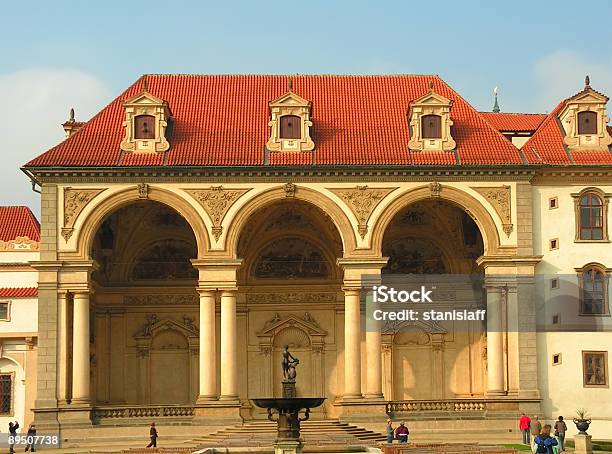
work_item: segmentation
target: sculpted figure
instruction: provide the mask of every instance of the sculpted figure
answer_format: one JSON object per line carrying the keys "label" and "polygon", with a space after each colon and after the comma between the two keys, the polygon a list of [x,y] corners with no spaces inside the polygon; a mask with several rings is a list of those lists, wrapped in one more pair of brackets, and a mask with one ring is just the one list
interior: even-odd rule
{"label": "sculpted figure", "polygon": [[296,372],[295,365],[299,364],[299,360],[291,355],[288,349],[288,345],[285,345],[283,349],[282,356],[282,364],[283,374],[284,378],[288,379],[295,380],[296,376]]}

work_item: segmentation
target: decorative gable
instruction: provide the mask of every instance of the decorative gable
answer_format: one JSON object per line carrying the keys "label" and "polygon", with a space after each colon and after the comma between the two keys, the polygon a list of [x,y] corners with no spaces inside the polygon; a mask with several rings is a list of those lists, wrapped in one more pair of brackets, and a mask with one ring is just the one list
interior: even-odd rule
{"label": "decorative gable", "polygon": [[427,94],[417,99],[410,104],[409,120],[410,128],[410,134],[409,149],[416,151],[454,151],[456,144],[451,135],[451,127],[453,123],[450,117],[450,113],[452,105],[452,101],[433,91],[433,85],[430,85],[430,89]]}
{"label": "decorative gable", "polygon": [[121,143],[121,150],[129,152],[164,152],[168,150],[170,145],[166,137],[166,131],[170,115],[170,111],[166,102],[150,94],[145,88],[142,92],[124,102],[123,105],[125,109],[125,119],[123,123],[125,130],[125,136]]}
{"label": "decorative gable", "polygon": [[289,91],[282,96],[269,103],[271,118],[269,122],[270,130],[270,137],[265,147],[270,151],[292,151],[297,152],[312,151],[315,145],[311,137],[311,103],[292,92],[292,87],[290,81]]}
{"label": "decorative gable", "polygon": [[564,143],[571,150],[600,150],[607,151],[612,142],[607,126],[609,119],[606,113],[606,105],[609,98],[591,88],[588,75],[585,80],[585,87],[582,91],[566,101],[565,105],[558,116],[564,131]]}

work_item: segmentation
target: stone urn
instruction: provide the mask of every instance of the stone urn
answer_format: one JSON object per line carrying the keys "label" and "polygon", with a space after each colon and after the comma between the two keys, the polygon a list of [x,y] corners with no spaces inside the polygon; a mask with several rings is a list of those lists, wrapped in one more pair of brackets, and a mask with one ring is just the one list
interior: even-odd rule
{"label": "stone urn", "polygon": [[578,418],[574,418],[573,421],[580,434],[585,435],[587,435],[587,431],[589,428],[591,421],[591,419]]}

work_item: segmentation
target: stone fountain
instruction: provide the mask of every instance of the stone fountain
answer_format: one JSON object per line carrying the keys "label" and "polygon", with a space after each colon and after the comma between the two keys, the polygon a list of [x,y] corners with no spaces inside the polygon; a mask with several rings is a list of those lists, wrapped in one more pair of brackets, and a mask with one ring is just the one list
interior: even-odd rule
{"label": "stone fountain", "polygon": [[[321,397],[296,397],[296,367],[299,363],[298,359],[292,356],[287,346],[284,346],[282,354],[282,366],[283,374],[281,398],[264,398],[252,399],[253,403],[260,408],[266,408],[268,412],[268,419],[277,422],[277,437],[274,444],[275,454],[288,454],[303,453],[303,441],[300,434],[300,423],[309,419],[310,409],[322,405],[325,399]],[[304,416],[300,418],[300,412],[304,410]]]}

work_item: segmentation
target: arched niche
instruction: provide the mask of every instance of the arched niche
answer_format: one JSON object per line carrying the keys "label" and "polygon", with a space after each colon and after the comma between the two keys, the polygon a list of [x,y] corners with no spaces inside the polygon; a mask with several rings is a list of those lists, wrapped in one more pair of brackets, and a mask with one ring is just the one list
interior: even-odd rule
{"label": "arched niche", "polygon": [[293,314],[282,317],[276,312],[257,334],[259,349],[264,361],[258,362],[262,372],[262,393],[278,397],[282,396],[282,371],[281,367],[282,351],[286,344],[292,354],[301,361],[297,367],[297,388],[298,396],[324,395],[324,365],[323,357],[325,349],[325,339],[328,333],[320,327],[318,323],[308,311],[301,316]]}
{"label": "arched niche", "polygon": [[194,319],[184,316],[181,321],[169,318],[161,320],[154,314],[148,314],[141,329],[135,336],[137,358],[139,365],[140,375],[137,379],[138,383],[140,403],[160,405],[192,405],[197,396],[198,370],[199,331],[194,323]]}

